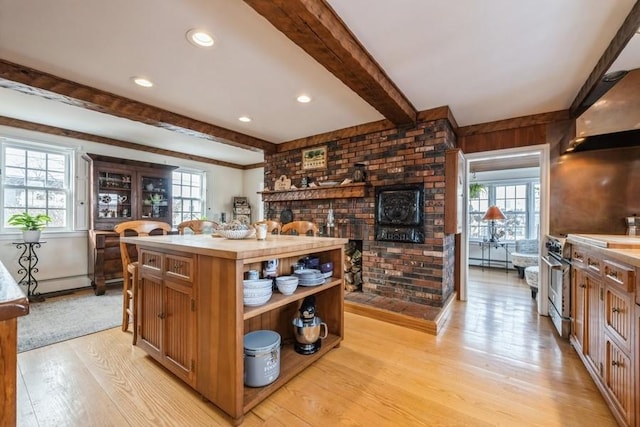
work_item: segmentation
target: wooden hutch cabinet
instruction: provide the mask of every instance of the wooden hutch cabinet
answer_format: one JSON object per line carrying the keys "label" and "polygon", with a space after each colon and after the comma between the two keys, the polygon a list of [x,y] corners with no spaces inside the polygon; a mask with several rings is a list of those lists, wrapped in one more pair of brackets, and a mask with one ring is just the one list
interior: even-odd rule
{"label": "wooden hutch cabinet", "polygon": [[119,236],[113,230],[116,225],[124,221],[147,219],[172,223],[172,170],[177,167],[92,154],[87,154],[91,161],[91,185],[90,210],[91,224],[89,248],[89,257],[90,275],[96,295],[104,294],[107,280],[122,280],[122,267],[119,246]]}

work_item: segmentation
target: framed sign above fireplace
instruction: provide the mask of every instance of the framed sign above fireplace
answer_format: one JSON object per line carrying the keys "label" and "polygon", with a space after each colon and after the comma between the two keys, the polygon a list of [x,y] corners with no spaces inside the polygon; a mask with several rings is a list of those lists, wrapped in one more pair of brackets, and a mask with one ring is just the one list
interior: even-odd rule
{"label": "framed sign above fireplace", "polygon": [[424,205],[424,187],[417,185],[393,185],[376,187],[375,192],[375,232],[376,240],[383,241],[391,241],[415,243],[424,243],[424,221],[423,217]]}

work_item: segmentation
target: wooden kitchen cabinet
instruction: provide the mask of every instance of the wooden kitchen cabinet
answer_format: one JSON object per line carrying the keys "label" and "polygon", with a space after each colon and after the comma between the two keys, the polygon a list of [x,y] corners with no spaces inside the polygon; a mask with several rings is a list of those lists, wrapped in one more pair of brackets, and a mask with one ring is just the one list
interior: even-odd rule
{"label": "wooden kitchen cabinet", "polygon": [[[342,269],[346,239],[303,236],[270,236],[266,241],[220,239],[205,235],[186,236],[169,235],[146,237],[124,237],[125,241],[139,246],[141,278],[138,300],[138,345],[201,394],[229,415],[235,424],[241,423],[245,414],[315,361],[340,344],[344,335],[344,281]],[[290,274],[292,266],[307,255],[318,256],[321,263],[332,261],[335,267],[333,276],[320,285],[309,287],[299,286],[291,296],[275,292],[269,302],[259,307],[244,307],[243,302],[243,280],[246,272],[256,269],[261,271],[266,260],[279,259],[279,275]],[[275,331],[281,335],[280,376],[266,387],[244,387],[243,342],[245,333],[265,329]],[[308,295],[316,296],[316,313],[328,326],[328,334],[318,352],[309,355],[295,353],[292,321],[297,315],[302,300]]]}
{"label": "wooden kitchen cabinet", "polygon": [[640,309],[634,302],[636,287],[636,267],[615,258],[613,253],[573,243],[572,254],[572,327],[571,341],[584,363],[620,425],[633,426],[640,422],[637,412],[640,408],[638,404],[640,389],[638,382],[640,351],[637,335],[640,331]]}
{"label": "wooden kitchen cabinet", "polygon": [[195,386],[196,322],[195,312],[196,306],[193,279],[193,257],[187,254],[164,253],[140,249],[140,279],[137,298],[138,312],[136,323],[138,330],[138,345],[177,376],[191,386]]}

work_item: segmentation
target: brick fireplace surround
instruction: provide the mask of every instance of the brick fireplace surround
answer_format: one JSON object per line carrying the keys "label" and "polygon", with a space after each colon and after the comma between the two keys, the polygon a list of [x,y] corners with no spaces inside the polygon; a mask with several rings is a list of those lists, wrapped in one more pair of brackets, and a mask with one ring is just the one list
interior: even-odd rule
{"label": "brick fireplace surround", "polygon": [[[265,217],[278,220],[282,209],[292,209],[295,220],[309,220],[324,226],[331,203],[333,208],[338,236],[361,241],[363,250],[362,265],[363,290],[346,295],[346,300],[368,305],[416,318],[433,320],[449,301],[454,292],[454,235],[444,233],[445,197],[445,151],[455,147],[455,135],[448,119],[439,119],[431,121],[419,121],[414,125],[395,128],[316,144],[327,146],[327,169],[302,170],[302,148],[265,155],[265,186],[273,190],[275,181],[285,174],[298,189],[303,177],[308,176],[314,181],[324,180],[337,181],[352,177],[355,163],[366,164],[368,190],[365,197],[341,199],[328,199],[285,202],[265,202]],[[424,186],[424,222],[425,244],[374,241],[374,223],[375,187],[394,184],[420,184]],[[317,145],[304,145],[309,148]]]}

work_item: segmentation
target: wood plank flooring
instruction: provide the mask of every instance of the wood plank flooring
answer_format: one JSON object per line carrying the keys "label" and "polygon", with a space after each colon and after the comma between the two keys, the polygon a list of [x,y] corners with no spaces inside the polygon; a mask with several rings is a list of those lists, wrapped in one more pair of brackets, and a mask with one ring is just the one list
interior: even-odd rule
{"label": "wood plank flooring", "polygon": [[[548,318],[538,316],[528,286],[512,272],[471,269],[468,302],[455,302],[450,320],[437,336],[349,313],[345,314],[345,339],[339,348],[330,352],[245,416],[244,426],[495,426],[616,426],[615,421],[585,369],[569,343],[557,337]],[[227,416],[131,345],[131,335],[117,328],[23,353],[18,356],[18,426],[224,426],[230,424]]]}

